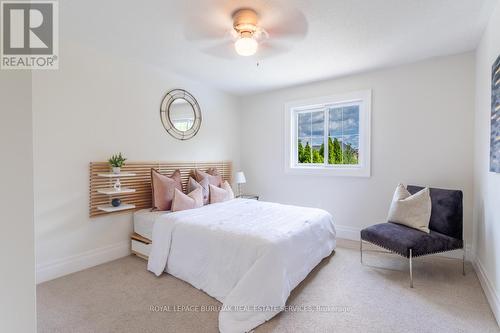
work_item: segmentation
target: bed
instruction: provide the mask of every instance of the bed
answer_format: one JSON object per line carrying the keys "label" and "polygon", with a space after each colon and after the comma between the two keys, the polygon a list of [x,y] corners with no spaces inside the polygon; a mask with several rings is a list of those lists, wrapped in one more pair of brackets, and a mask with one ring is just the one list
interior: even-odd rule
{"label": "bed", "polygon": [[134,223],[134,232],[139,235],[147,239],[152,239],[153,228],[154,224],[158,218],[162,215],[171,212],[169,211],[153,211],[149,208],[145,209],[142,209],[135,212],[133,217]]}
{"label": "bed", "polygon": [[195,209],[176,212],[148,212],[147,210],[136,212],[134,216],[134,229],[138,239],[151,240],[136,252],[148,259],[148,269],[158,276],[165,272],[185,281],[220,301],[222,305],[219,315],[219,330],[224,333],[229,332],[247,332],[273,317],[282,310],[291,292],[310,272],[322,259],[330,255],[335,248],[335,230],[331,214],[323,210],[244,199],[235,199],[226,202],[208,205]]}

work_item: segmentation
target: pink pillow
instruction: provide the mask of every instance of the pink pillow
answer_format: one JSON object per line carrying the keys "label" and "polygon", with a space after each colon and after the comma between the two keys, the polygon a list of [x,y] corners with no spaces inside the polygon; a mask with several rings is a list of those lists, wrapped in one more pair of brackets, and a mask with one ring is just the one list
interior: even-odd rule
{"label": "pink pillow", "polygon": [[173,174],[169,177],[161,174],[155,169],[151,169],[152,198],[153,209],[158,210],[170,210],[175,191],[175,189],[182,191],[181,176],[180,170],[175,170]]}
{"label": "pink pillow", "polygon": [[213,176],[219,176],[219,172],[218,172],[217,168],[209,168],[207,171],[207,173]]}
{"label": "pink pillow", "polygon": [[[207,179],[209,184],[219,187],[221,186],[222,182],[222,176],[218,175],[212,175],[206,172],[198,171],[200,170],[195,170],[195,175],[196,181],[200,182],[204,179]],[[213,168],[209,171],[213,172]]]}
{"label": "pink pillow", "polygon": [[203,206],[203,200],[202,191],[199,187],[193,191],[187,194],[187,195],[183,193],[177,189],[175,189],[174,195],[172,203],[172,210],[173,212],[191,209],[198,208]]}
{"label": "pink pillow", "polygon": [[195,180],[191,177],[190,177],[188,182],[187,189],[188,193],[198,188],[200,188],[202,192],[203,200],[203,204],[208,204],[209,198],[209,183],[207,178],[203,178],[200,182],[200,183]]}
{"label": "pink pillow", "polygon": [[217,187],[211,184],[209,185],[210,191],[210,204],[222,202],[234,199],[234,194],[228,183],[226,181],[225,184],[227,183],[227,186],[229,186],[229,190],[222,188]]}
{"label": "pink pillow", "polygon": [[226,200],[231,200],[235,198],[234,192],[233,191],[228,181],[224,181],[221,187],[223,189],[227,191],[228,193],[228,199]]}

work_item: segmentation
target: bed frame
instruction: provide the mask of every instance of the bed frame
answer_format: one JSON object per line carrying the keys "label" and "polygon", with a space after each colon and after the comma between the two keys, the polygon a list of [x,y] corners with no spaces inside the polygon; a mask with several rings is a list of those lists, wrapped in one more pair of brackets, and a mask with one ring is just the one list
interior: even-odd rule
{"label": "bed frame", "polygon": [[152,242],[151,240],[140,235],[134,232],[131,237],[131,253],[143,259],[148,260]]}
{"label": "bed frame", "polygon": [[[228,161],[214,162],[156,162],[128,162],[121,169],[121,174],[134,174],[130,176],[119,177],[123,188],[130,188],[136,191],[132,193],[110,194],[103,194],[103,189],[112,188],[117,177],[105,177],[101,174],[109,174],[112,170],[107,162],[91,162],[89,168],[90,181],[89,190],[89,216],[92,218],[105,215],[114,214],[133,211],[146,208],[151,208],[152,204],[151,177],[151,168],[158,170],[161,174],[170,175],[178,168],[180,171],[183,190],[186,191],[188,180],[194,169],[206,171],[210,168],[216,168],[223,179],[231,183],[232,177],[232,163]],[[147,260],[151,249],[151,240],[140,235],[134,232],[131,236],[131,252],[139,257]],[[107,212],[99,209],[99,206],[109,205],[111,201],[114,197],[119,197],[125,203],[133,205],[133,208],[111,212]]]}

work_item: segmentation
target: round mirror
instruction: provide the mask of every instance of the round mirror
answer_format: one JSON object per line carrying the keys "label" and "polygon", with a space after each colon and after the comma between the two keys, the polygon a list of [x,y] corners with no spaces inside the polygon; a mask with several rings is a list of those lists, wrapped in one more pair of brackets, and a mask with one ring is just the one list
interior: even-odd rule
{"label": "round mirror", "polygon": [[201,110],[195,98],[187,91],[180,89],[176,89],[167,93],[162,102],[160,112],[161,120],[168,133],[177,139],[184,140],[190,139],[196,135],[201,125]]}
{"label": "round mirror", "polygon": [[183,98],[179,98],[174,100],[170,106],[169,111],[169,116],[172,123],[175,128],[180,131],[184,132],[192,128],[194,123],[195,115],[194,111],[192,107],[188,102],[188,101]]}

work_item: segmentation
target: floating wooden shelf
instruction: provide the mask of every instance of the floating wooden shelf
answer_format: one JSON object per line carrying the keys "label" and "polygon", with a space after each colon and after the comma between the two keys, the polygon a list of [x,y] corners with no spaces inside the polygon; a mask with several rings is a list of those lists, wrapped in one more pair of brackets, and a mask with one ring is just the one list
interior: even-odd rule
{"label": "floating wooden shelf", "polygon": [[124,177],[132,177],[137,175],[134,173],[128,173],[124,172],[122,173],[98,173],[98,176],[101,177],[111,178]]}
{"label": "floating wooden shelf", "polygon": [[105,205],[97,206],[97,209],[108,213],[115,212],[132,209],[135,209],[136,206],[134,204],[130,204],[122,203],[120,206],[116,207],[115,207],[111,205]]}
{"label": "floating wooden shelf", "polygon": [[117,190],[113,188],[101,188],[103,189],[98,189],[97,192],[102,194],[109,195],[113,195],[124,194],[133,193],[137,190],[136,189],[128,188],[121,188],[121,190]]}

